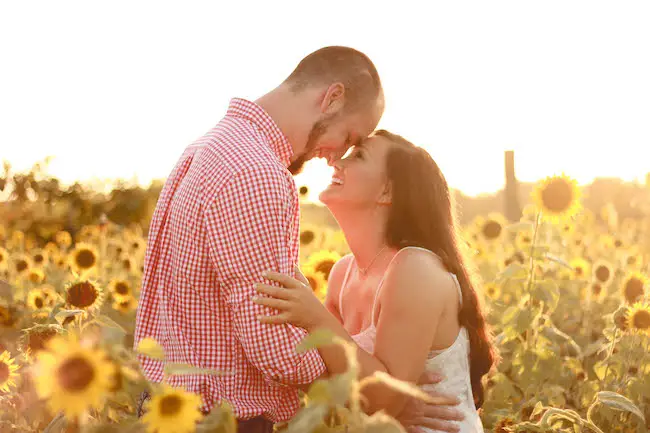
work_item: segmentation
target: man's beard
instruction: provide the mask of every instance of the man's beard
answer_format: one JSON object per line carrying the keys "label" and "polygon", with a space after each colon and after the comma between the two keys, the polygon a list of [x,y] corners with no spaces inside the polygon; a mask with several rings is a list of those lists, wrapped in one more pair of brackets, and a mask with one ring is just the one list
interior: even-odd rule
{"label": "man's beard", "polygon": [[316,146],[319,138],[326,132],[330,123],[330,117],[325,119],[322,119],[314,123],[308,135],[307,142],[303,151],[287,168],[294,177],[301,172],[305,163],[312,157],[309,155]]}

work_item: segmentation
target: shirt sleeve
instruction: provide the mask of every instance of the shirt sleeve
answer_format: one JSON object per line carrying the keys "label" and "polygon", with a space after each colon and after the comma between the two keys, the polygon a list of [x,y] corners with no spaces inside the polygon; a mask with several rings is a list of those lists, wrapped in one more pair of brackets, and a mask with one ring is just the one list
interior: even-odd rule
{"label": "shirt sleeve", "polygon": [[318,352],[314,350],[300,354],[296,353],[296,345],[307,335],[305,330],[289,325],[275,325],[261,324],[256,317],[260,315],[276,314],[275,310],[253,303],[252,298],[257,295],[253,285],[263,280],[261,274],[268,270],[293,275],[293,264],[290,252],[290,237],[294,206],[290,184],[286,174],[274,166],[267,169],[250,169],[233,176],[220,190],[212,206],[206,210],[206,223],[211,257],[220,280],[225,286],[227,302],[232,310],[234,331],[249,361],[271,380],[288,385],[300,385],[314,382],[325,370],[325,365]]}

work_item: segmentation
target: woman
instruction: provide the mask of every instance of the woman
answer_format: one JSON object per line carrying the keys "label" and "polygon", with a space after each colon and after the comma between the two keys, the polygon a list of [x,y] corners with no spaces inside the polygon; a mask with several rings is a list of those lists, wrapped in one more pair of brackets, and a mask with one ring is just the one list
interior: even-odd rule
{"label": "woman", "polygon": [[[483,432],[477,409],[482,406],[484,394],[480,379],[490,370],[495,357],[478,299],[460,253],[449,190],[443,174],[428,153],[399,136],[378,130],[374,135],[352,151],[348,157],[336,163],[332,182],[319,197],[336,218],[346,237],[352,253],[336,263],[331,272],[325,306],[321,304],[304,283],[290,277],[269,273],[266,278],[282,283],[283,287],[259,284],[257,289],[262,295],[254,301],[278,310],[280,314],[259,318],[264,323],[291,323],[311,331],[324,327],[357,344],[362,378],[380,369],[404,381],[415,382],[425,368],[442,373],[443,379],[435,388],[459,397],[464,420],[457,423],[461,433]],[[367,389],[368,413],[381,409],[394,416],[403,411],[407,398],[381,384]],[[345,371],[345,360],[339,347],[332,346],[319,349],[331,375]]]}

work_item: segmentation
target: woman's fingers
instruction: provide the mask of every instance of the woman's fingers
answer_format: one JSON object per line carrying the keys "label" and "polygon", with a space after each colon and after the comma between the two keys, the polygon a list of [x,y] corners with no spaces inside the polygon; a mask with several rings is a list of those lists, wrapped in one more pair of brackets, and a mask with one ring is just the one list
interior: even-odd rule
{"label": "woman's fingers", "polygon": [[279,287],[267,285],[268,284],[259,283],[254,286],[257,292],[265,294],[274,298],[282,299],[286,300],[291,299],[291,291],[283,287]]}
{"label": "woman's fingers", "polygon": [[258,316],[258,319],[261,323],[266,324],[282,324],[289,323],[290,315],[287,313],[283,313],[279,314],[270,316]]}
{"label": "woman's fingers", "polygon": [[266,306],[278,310],[283,311],[289,309],[290,303],[285,300],[273,298],[261,297],[255,297],[251,300],[256,304]]}
{"label": "woman's fingers", "polygon": [[271,271],[268,271],[263,274],[264,279],[265,278],[279,283],[283,286],[287,288],[299,288],[303,285],[301,282],[294,278],[283,274]]}

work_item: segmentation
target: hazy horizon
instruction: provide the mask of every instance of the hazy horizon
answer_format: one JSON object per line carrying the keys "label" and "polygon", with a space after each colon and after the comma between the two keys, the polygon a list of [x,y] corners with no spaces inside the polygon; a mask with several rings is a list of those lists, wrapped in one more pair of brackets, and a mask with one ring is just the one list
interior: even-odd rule
{"label": "hazy horizon", "polygon": [[[166,177],[185,147],[218,123],[232,97],[255,99],[279,84],[305,55],[325,45],[348,45],[367,53],[377,66],[384,85],[387,109],[378,127],[391,130],[426,148],[438,163],[452,187],[468,195],[497,192],[504,185],[503,151],[515,150],[517,177],[527,183],[562,171],[586,185],[598,176],[644,181],[650,144],[650,57],[642,54],[650,49],[650,2],[604,3],[591,1],[528,3],[514,1],[446,3],[403,2],[390,9],[380,2],[335,0],[326,6],[292,1],[275,4],[251,1],[221,4],[206,1],[180,4],[117,1],[106,4],[77,1],[0,4],[0,53],[8,66],[0,70],[0,156],[22,170],[48,155],[55,155],[50,172],[67,183],[93,178],[137,178],[143,184]],[[330,170],[319,160],[295,180],[317,192],[330,182]]]}

